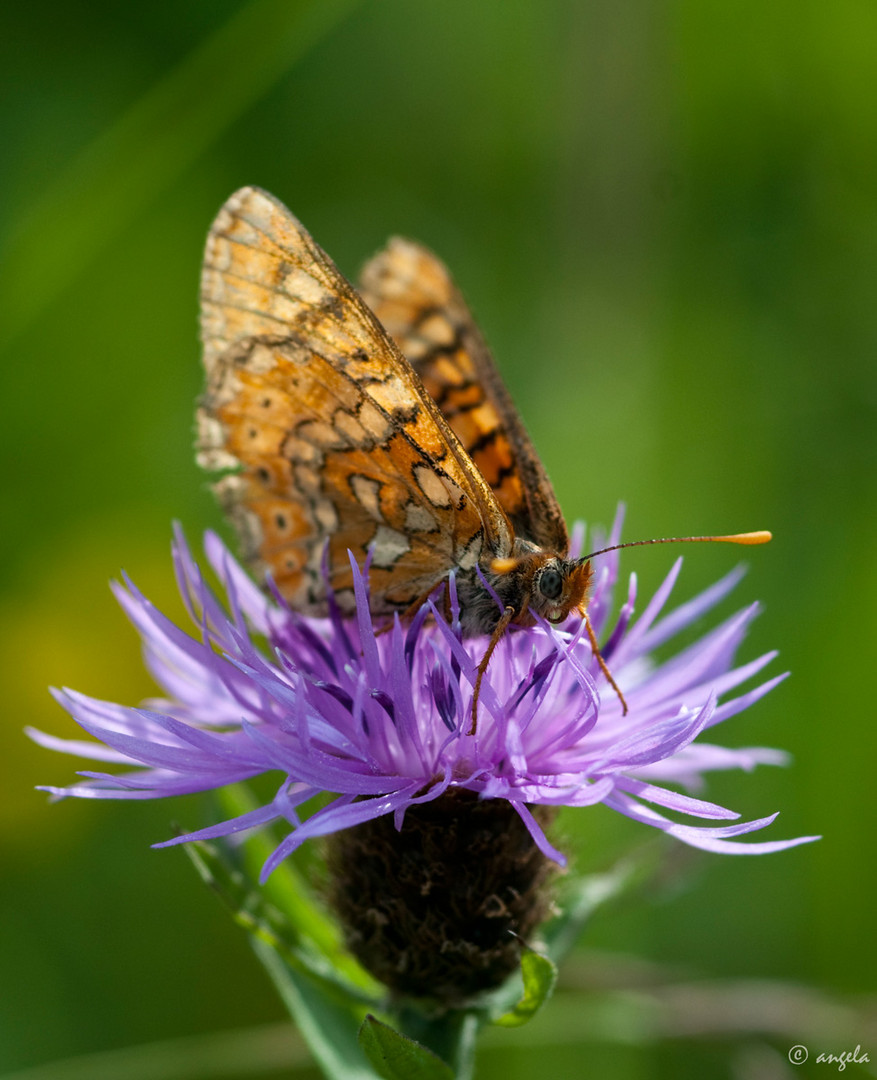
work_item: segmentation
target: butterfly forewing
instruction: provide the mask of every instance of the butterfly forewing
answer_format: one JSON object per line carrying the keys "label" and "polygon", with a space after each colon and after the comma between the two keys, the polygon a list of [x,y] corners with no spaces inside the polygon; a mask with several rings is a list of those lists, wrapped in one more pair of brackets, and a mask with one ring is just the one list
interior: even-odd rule
{"label": "butterfly forewing", "polygon": [[564,554],[568,547],[567,529],[551,483],[504,385],[488,349],[460,293],[443,263],[425,247],[397,236],[362,269],[360,293],[412,365],[511,520],[515,533],[550,551]]}
{"label": "butterfly forewing", "polygon": [[386,613],[409,606],[441,581],[453,567],[470,568],[483,552],[502,556],[510,552],[513,535],[504,511],[405,359],[335,266],[282,204],[257,188],[237,192],[223,207],[209,235],[202,279],[202,329],[208,384],[199,412],[199,459],[206,468],[229,471],[216,487],[242,538],[245,556],[261,571],[270,571],[284,595],[300,610],[321,614],[327,605],[321,565],[327,549],[331,585],[345,605],[351,605],[348,548],[362,564],[371,550],[370,583],[374,613]]}

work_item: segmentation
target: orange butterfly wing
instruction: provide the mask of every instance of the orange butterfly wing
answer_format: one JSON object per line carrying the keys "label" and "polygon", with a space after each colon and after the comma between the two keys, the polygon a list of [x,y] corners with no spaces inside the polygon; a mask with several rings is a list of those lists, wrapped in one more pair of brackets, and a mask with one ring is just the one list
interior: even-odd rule
{"label": "orange butterfly wing", "polygon": [[269,572],[295,608],[318,615],[327,611],[321,563],[327,551],[331,586],[345,609],[352,605],[348,548],[362,564],[371,550],[370,584],[375,615],[404,609],[442,581],[453,567],[471,568],[483,554],[503,556],[510,552],[514,536],[504,511],[412,369],[352,287],[282,203],[257,188],[243,188],[225,203],[208,235],[201,289],[202,327],[207,388],[199,408],[199,462],[208,469],[226,472],[215,487],[242,539],[244,555],[259,572]]}
{"label": "orange butterfly wing", "polygon": [[411,241],[396,237],[366,264],[361,275],[361,295],[420,376],[424,384],[508,516],[517,535],[533,541],[547,551],[565,554],[569,546],[565,522],[549,479],[462,295],[442,262],[431,251]]}

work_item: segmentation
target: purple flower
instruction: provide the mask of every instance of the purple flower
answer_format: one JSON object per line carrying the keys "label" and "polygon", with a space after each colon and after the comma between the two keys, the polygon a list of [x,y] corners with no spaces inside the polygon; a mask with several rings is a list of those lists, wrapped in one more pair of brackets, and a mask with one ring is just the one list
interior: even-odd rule
{"label": "purple flower", "polygon": [[[655,662],[653,651],[717,604],[742,576],[736,570],[694,599],[664,614],[682,559],[635,620],[636,578],[632,575],[615,625],[607,625],[619,566],[617,552],[600,558],[589,610],[607,662],[629,705],[627,716],[597,667],[581,618],[556,627],[544,622],[505,634],[491,660],[481,687],[477,732],[469,735],[471,697],[485,641],[461,638],[452,582],[450,623],[429,603],[407,627],[396,620],[386,632],[375,634],[369,612],[367,582],[353,565],[358,610],[355,620],[305,618],[257,589],[215,534],[205,536],[206,555],[225,591],[227,608],[213,595],[179,530],[172,548],[178,583],[196,630],[194,637],[174,625],[129,582],[113,586],[120,603],[144,640],[146,663],[167,696],[138,708],[119,706],[64,689],[55,697],[95,741],[64,740],[31,730],[41,745],[108,763],[137,767],[127,772],[84,771],[83,781],[67,788],[44,788],[56,796],[145,799],[209,790],[275,770],[281,778],[274,799],[252,812],[164,842],[217,838],[282,820],[290,830],[264,865],[263,877],[306,840],[390,815],[399,829],[408,809],[459,788],[486,800],[505,800],[521,819],[544,855],[563,863],[530,807],[605,805],[701,849],[725,853],[771,853],[815,838],[741,844],[736,838],[769,825],[776,815],[740,823],[736,812],[664,786],[666,782],[696,791],[709,770],[785,763],[784,753],[764,748],[728,749],[704,740],[705,733],[757,701],[785,677],[778,675],[734,696],[739,686],[760,673],[775,653],[735,667],[733,657],[758,607],[751,604],[666,661]],[[309,815],[300,813],[311,800],[328,792],[336,797]],[[673,822],[663,811],[707,821],[708,826]]]}

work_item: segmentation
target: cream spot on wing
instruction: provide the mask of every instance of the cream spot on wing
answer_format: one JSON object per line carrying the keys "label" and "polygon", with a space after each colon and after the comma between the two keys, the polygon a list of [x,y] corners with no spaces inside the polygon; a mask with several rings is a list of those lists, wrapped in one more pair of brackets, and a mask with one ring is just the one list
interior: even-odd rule
{"label": "cream spot on wing", "polygon": [[445,480],[426,464],[419,463],[413,467],[412,471],[416,482],[432,505],[441,508],[450,508],[451,502]]}
{"label": "cream spot on wing", "polygon": [[342,409],[338,409],[333,416],[333,424],[340,433],[348,438],[352,443],[359,445],[367,440],[366,432],[359,420],[353,414]]}
{"label": "cream spot on wing", "polygon": [[470,422],[473,423],[478,431],[490,431],[495,424],[496,420],[496,414],[494,406],[490,403],[477,407],[469,412]]}
{"label": "cream spot on wing", "polygon": [[213,289],[212,294],[220,293],[222,285],[221,272],[227,270],[231,264],[232,252],[231,245],[223,234],[229,227],[231,223],[231,216],[222,212],[217,218],[214,227],[217,231],[211,235],[208,257],[204,262],[209,262],[210,266],[205,266],[202,279],[207,287],[214,286],[214,282],[219,278]]}
{"label": "cream spot on wing", "polygon": [[350,476],[349,483],[358,502],[373,519],[382,519],[379,497],[380,487],[380,482],[372,478],[357,474]]}
{"label": "cream spot on wing", "polygon": [[405,511],[405,526],[407,531],[412,532],[426,532],[434,530],[438,525],[435,518],[426,507],[415,503],[407,503]]}
{"label": "cream spot on wing", "polygon": [[285,440],[281,448],[282,456],[292,461],[316,465],[322,465],[324,456],[321,450],[303,439],[290,435]]}
{"label": "cream spot on wing", "polygon": [[263,344],[259,344],[251,350],[244,365],[247,371],[260,374],[270,371],[276,366],[277,360],[274,349]]}
{"label": "cream spot on wing", "polygon": [[474,568],[480,557],[483,545],[483,538],[480,530],[459,554],[457,558],[457,565],[462,569],[466,570]]}
{"label": "cream spot on wing", "polygon": [[415,362],[423,358],[433,347],[431,343],[424,339],[417,337],[410,337],[405,339],[403,352],[410,362]]}
{"label": "cream spot on wing", "polygon": [[462,508],[465,502],[465,497],[461,488],[454,480],[446,476],[443,480],[444,484],[452,503],[455,507]]}
{"label": "cream spot on wing", "polygon": [[421,323],[417,329],[418,333],[439,346],[449,346],[454,340],[455,334],[452,326],[446,316],[437,312]]}
{"label": "cream spot on wing", "polygon": [[297,490],[305,495],[316,496],[320,491],[320,475],[315,469],[303,464],[296,464],[294,468],[294,483]]}
{"label": "cream spot on wing", "polygon": [[234,468],[238,463],[237,459],[224,449],[227,436],[225,428],[217,419],[202,409],[199,409],[196,415],[197,429],[197,460],[202,467],[213,469]]}
{"label": "cream spot on wing", "polygon": [[371,402],[365,399],[359,411],[359,420],[364,429],[372,439],[378,442],[384,442],[390,434],[392,425],[386,416]]}
{"label": "cream spot on wing", "polygon": [[320,304],[328,295],[327,290],[317,281],[302,269],[295,269],[285,275],[283,282],[283,288],[289,295],[302,301],[307,304],[315,306]]}
{"label": "cream spot on wing", "polygon": [[406,411],[413,405],[411,388],[400,376],[395,375],[384,382],[373,382],[366,387],[366,391],[371,398],[387,412],[391,414],[399,410]]}
{"label": "cream spot on wing", "polygon": [[391,569],[399,558],[410,550],[410,545],[407,537],[398,531],[382,525],[377,529],[373,543],[372,565],[378,568]]}
{"label": "cream spot on wing", "polygon": [[316,420],[299,423],[296,429],[298,436],[315,446],[322,448],[338,448],[344,446],[346,441],[340,437],[338,432],[330,422]]}
{"label": "cream spot on wing", "polygon": [[338,517],[337,512],[332,503],[326,500],[321,500],[316,503],[313,513],[316,520],[325,533],[329,533],[337,531],[338,525]]}

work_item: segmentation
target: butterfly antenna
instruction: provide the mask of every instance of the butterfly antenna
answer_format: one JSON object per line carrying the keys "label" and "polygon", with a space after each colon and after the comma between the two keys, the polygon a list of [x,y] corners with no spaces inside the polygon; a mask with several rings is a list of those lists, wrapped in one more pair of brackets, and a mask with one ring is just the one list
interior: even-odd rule
{"label": "butterfly antenna", "polygon": [[[578,560],[579,564],[585,564],[593,557],[624,548],[656,544],[702,542],[725,542],[746,545],[755,545],[769,542],[773,536],[767,529],[758,531],[724,535],[698,536],[647,539],[616,544],[594,551]],[[628,707],[624,695],[613,677],[601,653],[593,628],[586,610],[582,609],[589,641],[594,655],[605,677],[616,693],[622,706],[623,715],[627,715]]]}
{"label": "butterfly antenna", "polygon": [[756,545],[769,542],[772,538],[771,532],[764,530],[724,535],[678,537],[640,540],[616,544],[597,550],[578,560],[582,564],[594,557],[612,551],[635,546],[674,543],[697,542],[725,542],[743,545]]}

